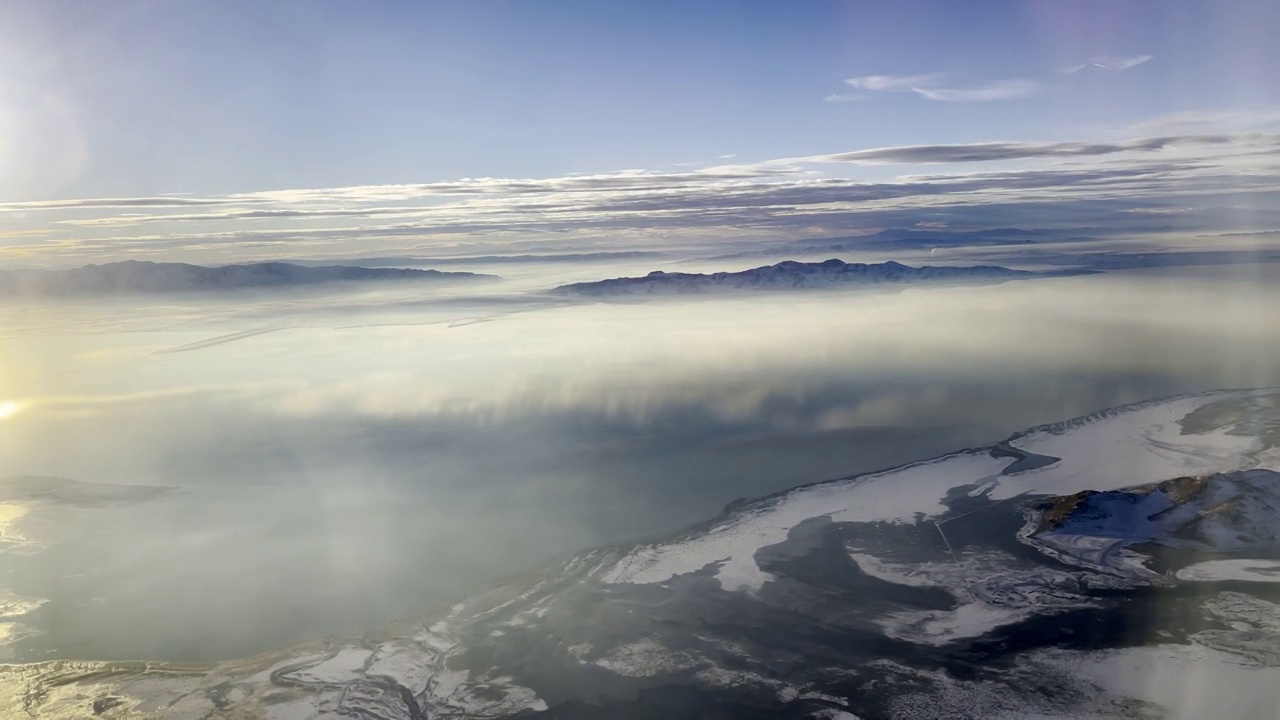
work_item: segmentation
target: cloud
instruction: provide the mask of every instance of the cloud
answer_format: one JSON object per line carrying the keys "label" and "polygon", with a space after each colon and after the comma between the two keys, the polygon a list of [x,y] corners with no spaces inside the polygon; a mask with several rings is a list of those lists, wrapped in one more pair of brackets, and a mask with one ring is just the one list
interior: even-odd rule
{"label": "cloud", "polygon": [[852,87],[862,90],[877,91],[911,90],[916,87],[932,85],[942,80],[945,75],[938,73],[931,73],[927,74],[907,75],[900,76],[890,75],[869,75],[847,79],[845,82]]}
{"label": "cloud", "polygon": [[[997,80],[974,86],[953,87],[943,83],[947,76],[941,73],[909,75],[866,75],[845,80],[846,84],[859,90],[870,92],[912,92],[931,100],[946,102],[978,102],[1011,99],[1030,95],[1038,89],[1038,84],[1030,80],[1016,79]],[[864,99],[866,94],[852,94],[834,93],[823,99],[827,102],[842,102]]]}
{"label": "cloud", "polygon": [[234,204],[238,201],[228,198],[191,198],[170,196],[158,197],[114,198],[98,198],[0,203],[0,211],[60,210],[86,208],[148,208],[210,206]]}
{"label": "cloud", "polygon": [[[1098,156],[1129,152],[1152,152],[1175,146],[1226,145],[1241,141],[1242,137],[1226,135],[1191,135],[1145,138],[1113,143],[1061,142],[999,142],[947,145],[926,145],[879,148],[807,158],[811,162],[845,162],[875,164],[887,163],[924,164],[978,162],[1037,158]],[[1248,140],[1257,136],[1247,136],[1242,140]]]}
{"label": "cloud", "polygon": [[977,86],[957,88],[927,87],[911,87],[912,91],[930,100],[946,102],[981,102],[1003,100],[1023,97],[1036,93],[1039,84],[1028,80],[1001,80]]}
{"label": "cloud", "polygon": [[1097,68],[1113,72],[1121,72],[1143,64],[1153,59],[1153,55],[1145,54],[1140,54],[1131,56],[1096,56],[1091,58],[1086,62],[1072,65],[1062,69],[1063,74],[1074,74],[1089,68]]}
{"label": "cloud", "polygon": [[1147,119],[1130,127],[1131,132],[1147,134],[1180,134],[1253,130],[1266,129],[1280,129],[1280,108],[1275,106],[1248,110],[1211,110],[1174,112]]}
{"label": "cloud", "polygon": [[382,216],[415,215],[422,213],[422,207],[381,207],[358,209],[321,209],[317,210],[287,209],[233,210],[225,212],[142,215],[127,214],[92,218],[59,220],[59,224],[78,226],[125,226],[145,223],[168,222],[259,220],[315,218],[365,218]]}
{"label": "cloud", "polygon": [[[429,248],[432,255],[493,254],[663,249],[670,242],[728,243],[763,238],[779,239],[933,222],[969,227],[989,222],[1037,227],[1045,224],[1107,227],[1106,233],[1171,222],[1217,230],[1280,224],[1280,165],[1280,133],[1253,130],[1239,133],[1167,133],[1101,141],[1003,142],[870,148],[838,153],[730,164],[672,173],[638,169],[538,178],[465,178],[433,183],[294,189],[211,196],[44,201],[38,235],[19,213],[0,213],[0,252],[10,264],[54,265],[126,258],[229,262],[363,254],[414,254],[410,248]],[[938,165],[1039,159],[1053,163],[896,176],[881,171],[875,182],[850,176],[855,165]],[[1164,206],[1195,207],[1195,212],[1163,216],[1123,210]],[[1205,220],[1212,208],[1228,207],[1234,212]]]}

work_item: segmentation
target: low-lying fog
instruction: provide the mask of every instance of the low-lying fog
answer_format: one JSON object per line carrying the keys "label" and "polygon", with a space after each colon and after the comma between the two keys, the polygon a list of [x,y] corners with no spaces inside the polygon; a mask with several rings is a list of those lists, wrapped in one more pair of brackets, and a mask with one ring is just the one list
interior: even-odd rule
{"label": "low-lying fog", "polygon": [[[1216,388],[1280,384],[1279,290],[1273,265],[1040,279],[990,286],[782,294],[607,304],[554,304],[531,292],[556,283],[613,276],[627,268],[540,265],[475,269],[517,278],[481,288],[418,290],[410,286],[297,296],[97,302],[8,308],[0,354],[0,463],[4,475],[171,488],[170,492],[95,494],[75,485],[9,484],[1,501],[3,606],[46,603],[0,628],[11,659],[81,658],[203,660],[240,656],[320,636],[352,633],[431,608],[576,548],[670,531],[714,515],[729,501],[991,442],[1029,426],[1151,397]],[[664,266],[640,259],[633,272]]]}

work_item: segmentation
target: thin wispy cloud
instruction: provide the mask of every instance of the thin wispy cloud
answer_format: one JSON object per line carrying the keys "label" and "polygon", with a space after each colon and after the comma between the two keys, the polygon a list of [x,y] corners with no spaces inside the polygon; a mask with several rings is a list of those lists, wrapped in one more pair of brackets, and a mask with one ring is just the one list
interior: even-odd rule
{"label": "thin wispy cloud", "polygon": [[90,198],[78,199],[0,203],[0,211],[64,210],[73,209],[127,208],[146,208],[185,207],[234,204],[240,201],[223,198],[192,198],[176,196],[161,196],[157,197],[111,198]]}
{"label": "thin wispy cloud", "polygon": [[[1167,223],[1172,216],[1122,211],[1149,206],[1210,207],[1227,196],[1264,209],[1280,198],[1280,133],[1244,132],[1232,134],[1171,134],[1102,141],[1016,142],[885,147],[672,172],[638,170],[533,178],[467,178],[435,183],[295,189],[187,198],[172,206],[148,205],[149,198],[94,199],[89,207],[74,201],[41,204],[41,229],[51,235],[7,237],[0,252],[12,262],[27,262],[37,250],[42,262],[80,263],[126,256],[153,259],[237,258],[286,259],[362,248],[367,252],[405,252],[406,247],[457,248],[460,236],[487,252],[605,249],[654,249],[661,238],[718,239],[846,231],[852,227],[908,226],[922,220],[973,223],[994,215],[1003,223],[1069,222],[1132,229],[1135,223]],[[950,165],[1041,159],[1059,162],[891,177],[872,182],[849,176],[847,165]],[[1201,222],[1202,211],[1178,215],[1178,222]],[[22,231],[22,213],[0,213]],[[1280,214],[1258,211],[1249,216],[1255,222]]]}
{"label": "thin wispy cloud", "polygon": [[[824,98],[824,102],[844,102],[863,99],[874,93],[909,92],[933,101],[958,103],[1003,101],[1027,97],[1036,94],[1041,88],[1041,80],[1024,78],[997,79],[978,83],[957,83],[951,80],[952,76],[946,73],[923,73],[906,75],[881,74],[860,76],[846,79],[845,84],[863,92],[859,94],[833,93]],[[1091,68],[1113,73],[1123,72],[1151,61],[1154,57],[1148,53],[1126,56],[1094,56],[1083,62],[1060,69],[1061,73],[1071,75]]]}
{"label": "thin wispy cloud", "polygon": [[1280,130],[1280,107],[1273,106],[1248,110],[1210,110],[1174,112],[1145,120],[1128,127],[1129,131],[1147,134],[1183,134],[1211,132],[1239,132],[1247,130]]}
{"label": "thin wispy cloud", "polygon": [[1139,54],[1130,56],[1097,56],[1090,58],[1085,62],[1069,66],[1061,70],[1065,74],[1074,74],[1090,68],[1094,68],[1114,72],[1121,72],[1146,63],[1154,58],[1149,54]]}
{"label": "thin wispy cloud", "polygon": [[931,100],[943,102],[983,102],[1005,100],[1024,97],[1036,93],[1039,84],[1028,80],[1003,80],[976,86],[955,88],[935,87],[913,87],[912,91]]}
{"label": "thin wispy cloud", "polygon": [[1030,95],[1038,91],[1038,83],[1024,79],[1002,79],[974,85],[957,85],[946,82],[948,77],[944,72],[907,75],[869,75],[845,79],[846,85],[865,92],[858,94],[834,93],[824,98],[825,102],[844,102],[864,99],[872,93],[913,93],[930,100],[942,102],[986,102],[1013,99]]}
{"label": "thin wispy cloud", "polygon": [[927,74],[905,75],[869,75],[846,79],[846,84],[857,89],[871,91],[883,91],[910,90],[920,86],[931,86],[941,81],[945,76],[940,73],[931,73]]}
{"label": "thin wispy cloud", "polygon": [[1152,152],[1176,146],[1215,146],[1251,142],[1262,138],[1255,136],[1206,135],[1188,135],[1145,138],[1113,143],[1057,142],[998,142],[948,145],[926,145],[879,148],[807,158],[811,162],[845,162],[869,164],[938,164],[1018,160],[1022,159],[1101,156],[1129,152]]}

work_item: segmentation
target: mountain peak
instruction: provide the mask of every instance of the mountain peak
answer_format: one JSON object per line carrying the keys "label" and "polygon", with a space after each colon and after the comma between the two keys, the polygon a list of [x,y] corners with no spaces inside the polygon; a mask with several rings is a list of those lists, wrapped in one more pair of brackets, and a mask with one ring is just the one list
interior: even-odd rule
{"label": "mountain peak", "polygon": [[891,261],[876,264],[846,263],[836,257],[819,262],[803,262],[790,260],[737,272],[718,272],[709,274],[653,271],[642,277],[626,277],[560,286],[550,292],[561,295],[612,296],[670,294],[695,294],[730,291],[761,290],[791,290],[850,285],[899,284],[923,282],[991,282],[1029,276],[1033,274],[998,266],[940,267],[930,266],[914,267]]}

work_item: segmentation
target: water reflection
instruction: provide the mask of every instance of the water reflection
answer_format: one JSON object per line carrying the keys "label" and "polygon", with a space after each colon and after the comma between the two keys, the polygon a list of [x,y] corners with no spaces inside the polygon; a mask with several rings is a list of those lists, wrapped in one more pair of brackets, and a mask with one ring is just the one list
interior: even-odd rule
{"label": "water reflection", "polygon": [[[662,303],[554,307],[452,328],[450,318],[478,314],[460,300],[428,309],[363,299],[358,312],[338,303],[309,305],[305,324],[286,306],[227,306],[176,324],[162,309],[146,308],[114,334],[22,333],[5,341],[1,394],[25,408],[2,426],[0,459],[9,474],[69,478],[88,485],[6,482],[0,501],[21,505],[27,514],[11,522],[30,543],[10,543],[0,559],[8,592],[48,601],[20,618],[40,635],[14,636],[8,649],[20,660],[62,657],[200,660],[242,655],[318,636],[350,633],[429,608],[565,551],[673,530],[713,515],[731,500],[991,442],[1029,426],[1155,396],[1215,388],[1280,384],[1280,330],[1261,315],[1279,299],[1266,283],[1245,279],[1129,275],[1050,280],[989,287]],[[245,318],[286,328],[169,355],[154,352],[248,329]],[[144,496],[94,491],[104,484],[175,488]]]}

